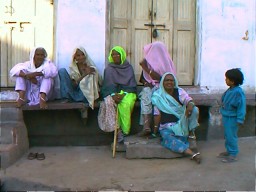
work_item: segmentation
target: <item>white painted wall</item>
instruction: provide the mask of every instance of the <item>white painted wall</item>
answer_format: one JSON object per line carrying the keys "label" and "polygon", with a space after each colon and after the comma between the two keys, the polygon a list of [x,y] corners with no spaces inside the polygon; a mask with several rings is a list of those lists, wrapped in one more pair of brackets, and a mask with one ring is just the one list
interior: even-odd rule
{"label": "white painted wall", "polygon": [[[256,82],[255,77],[256,72],[255,65],[256,61],[255,56],[255,50],[256,44],[255,35],[256,11],[255,13],[256,5],[255,0],[200,0],[199,2],[200,18],[199,18],[201,29],[200,33],[201,37],[201,47],[199,50],[200,56],[199,65],[200,72],[199,70],[200,79],[199,81],[201,86],[206,86],[212,90],[216,90],[224,88],[227,88],[225,81],[225,73],[228,69],[235,68],[241,68],[242,72],[244,73],[245,79],[243,87],[246,91],[255,91]],[[242,39],[245,35],[247,29],[249,33],[249,38],[247,41]]]}
{"label": "white painted wall", "polygon": [[[244,74],[245,78],[243,87],[249,91],[255,91],[256,79],[255,81],[256,68],[255,70],[256,54],[255,50],[256,46],[255,34],[256,12],[256,0],[197,0],[198,8],[198,27],[197,32],[199,39],[199,48],[198,52],[199,56],[197,71],[198,77],[196,78],[199,85],[208,87],[210,92],[227,88],[224,75],[227,70],[231,68],[241,68]],[[59,68],[62,67],[68,68],[71,58],[73,48],[78,45],[83,45],[86,49],[96,64],[102,75],[105,67],[105,32],[106,24],[105,20],[106,14],[106,0],[55,0],[56,10],[56,62]],[[249,41],[241,40],[245,35],[245,30],[249,30]]]}
{"label": "white painted wall", "polygon": [[105,66],[105,16],[106,2],[102,0],[55,0],[56,12],[56,52],[56,62],[59,68],[65,67],[67,70],[70,64],[73,51],[76,46],[81,45],[84,47],[96,65],[99,70],[100,74],[102,74]]}

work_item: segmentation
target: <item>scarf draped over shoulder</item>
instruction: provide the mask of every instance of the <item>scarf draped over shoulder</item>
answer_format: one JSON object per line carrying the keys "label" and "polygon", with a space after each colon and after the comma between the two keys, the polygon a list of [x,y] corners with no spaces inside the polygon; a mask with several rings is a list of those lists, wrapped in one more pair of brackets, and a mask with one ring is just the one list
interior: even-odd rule
{"label": "scarf draped over shoulder", "polygon": [[[182,88],[178,87],[178,82],[174,74],[170,73],[165,73],[161,79],[159,89],[154,92],[152,96],[152,104],[156,106],[159,110],[164,112],[168,114],[172,114],[176,116],[179,120],[183,116],[185,112],[186,106],[192,99]],[[175,82],[175,88],[178,89],[179,97],[180,101],[182,104],[182,105],[177,101],[169,94],[165,91],[163,84],[164,78],[169,74],[173,75]]]}
{"label": "scarf draped over shoulder", "polygon": [[80,81],[79,86],[85,97],[88,101],[91,108],[94,109],[94,101],[99,98],[99,85],[101,82],[101,78],[94,63],[86,51],[83,47],[79,46],[80,47],[75,48],[73,52],[72,59],[72,61],[69,68],[70,70],[70,75],[71,79],[78,80],[81,76],[77,65],[75,59],[75,54],[78,49],[84,53],[86,59],[85,64],[86,64],[90,67],[92,67],[95,69],[95,73],[86,76]]}

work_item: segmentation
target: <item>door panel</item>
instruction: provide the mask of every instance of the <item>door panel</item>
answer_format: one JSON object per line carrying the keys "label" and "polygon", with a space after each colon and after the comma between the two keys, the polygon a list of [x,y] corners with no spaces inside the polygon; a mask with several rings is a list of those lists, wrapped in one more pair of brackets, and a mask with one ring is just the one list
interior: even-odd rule
{"label": "door panel", "polygon": [[153,1],[154,3],[154,22],[156,26],[153,28],[156,29],[158,32],[158,37],[153,39],[153,41],[160,41],[164,42],[172,58],[173,44],[173,0],[156,0],[158,1]]}
{"label": "door panel", "polygon": [[130,40],[130,33],[127,27],[131,24],[130,23],[128,19],[130,17],[131,11],[131,5],[130,0],[121,0],[123,1],[117,0],[112,0],[111,3],[111,18],[113,18],[110,24],[110,36],[111,40],[109,49],[107,53],[107,56],[112,47],[117,45],[121,46],[126,50],[127,54],[127,59],[130,60],[130,55],[128,54],[130,49],[130,44],[128,43]]}
{"label": "door panel", "polygon": [[131,28],[132,32],[132,37],[131,41],[132,43],[131,48],[132,48],[131,52],[132,54],[131,59],[131,63],[133,66],[137,82],[139,82],[140,75],[142,70],[139,64],[143,57],[143,47],[151,41],[151,27],[146,26],[144,25],[151,24],[151,12],[152,8],[151,0],[142,0],[140,1],[136,0],[132,0],[132,24]]}
{"label": "door panel", "polygon": [[195,56],[195,0],[174,0],[174,35],[173,39],[174,41],[173,60],[176,65],[177,75],[178,80],[181,85],[193,85],[194,76]]}
{"label": "door panel", "polygon": [[134,54],[132,56],[131,64],[133,65],[135,76],[138,83],[139,81],[142,69],[141,68],[139,64],[139,63],[142,59],[144,57],[143,53],[143,49],[142,48],[148,43],[150,38],[151,38],[151,32],[149,32],[147,28],[146,30],[140,29],[135,29],[135,32],[132,34],[134,35],[133,42]]}
{"label": "door panel", "polygon": [[0,63],[1,67],[1,87],[7,87],[14,86],[14,82],[10,80],[9,73],[10,70],[15,64],[29,60],[29,53],[31,49],[35,46],[41,46],[45,47],[48,53],[48,57],[52,59],[53,45],[53,6],[50,0],[26,0],[22,1],[18,0],[8,0],[10,1],[5,1],[0,4],[0,35],[1,57]]}

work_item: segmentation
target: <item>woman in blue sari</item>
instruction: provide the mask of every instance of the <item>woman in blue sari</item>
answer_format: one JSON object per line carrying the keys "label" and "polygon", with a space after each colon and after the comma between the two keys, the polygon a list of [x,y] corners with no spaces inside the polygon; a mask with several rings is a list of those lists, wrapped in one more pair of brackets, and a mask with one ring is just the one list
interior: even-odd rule
{"label": "woman in blue sari", "polygon": [[189,147],[188,137],[193,137],[195,140],[194,132],[195,128],[199,126],[198,122],[199,110],[195,105],[191,97],[187,94],[185,90],[179,87],[178,88],[178,83],[176,78],[173,74],[168,72],[163,75],[160,82],[160,86],[158,90],[153,93],[152,98],[152,102],[154,106],[154,133],[159,129],[162,140],[161,144],[165,147],[169,149],[174,152],[181,153],[191,156],[191,160],[195,160],[199,164],[201,161],[200,157],[200,153],[194,153]]}

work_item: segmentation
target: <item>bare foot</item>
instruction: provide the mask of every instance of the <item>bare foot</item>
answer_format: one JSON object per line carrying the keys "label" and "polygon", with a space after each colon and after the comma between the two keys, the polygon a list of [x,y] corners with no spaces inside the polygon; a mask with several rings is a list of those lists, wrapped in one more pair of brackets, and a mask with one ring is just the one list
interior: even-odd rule
{"label": "bare foot", "polygon": [[47,109],[48,107],[47,102],[46,104],[46,99],[41,96],[40,97],[40,109]]}
{"label": "bare foot", "polygon": [[22,98],[20,96],[17,100],[17,102],[16,106],[19,108],[21,108],[24,104],[25,106],[26,101]]}

